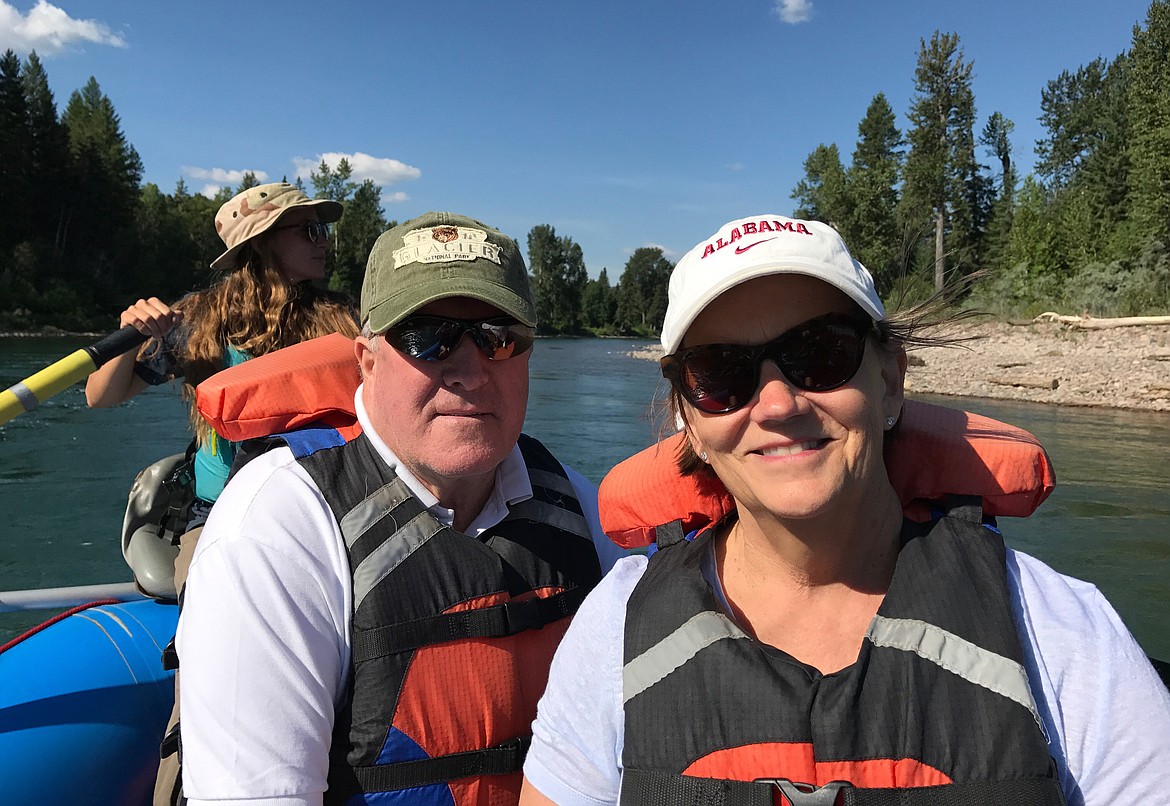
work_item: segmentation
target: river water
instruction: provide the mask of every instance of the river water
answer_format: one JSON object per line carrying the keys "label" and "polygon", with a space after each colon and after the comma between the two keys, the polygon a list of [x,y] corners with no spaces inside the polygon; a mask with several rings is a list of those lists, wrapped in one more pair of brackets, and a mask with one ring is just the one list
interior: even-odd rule
{"label": "river water", "polygon": [[[1150,655],[1170,660],[1170,414],[1073,408],[969,398],[921,398],[1021,425],[1039,437],[1051,455],[1058,477],[1057,489],[1031,518],[1001,520],[1007,543],[1042,559],[1061,571],[1096,583],[1111,600]],[[137,471],[154,460],[186,447],[185,410],[176,387],[153,388],[115,410],[88,410],[80,384],[0,427],[0,591],[130,581],[130,575],[120,555],[120,530],[127,491]],[[596,483],[614,463],[654,441],[648,403],[660,388],[654,363],[624,355],[646,343],[620,340],[539,340],[531,361],[532,384],[525,429]],[[0,338],[0,389],[6,388],[86,342],[67,338]],[[0,614],[0,642],[49,614]]]}

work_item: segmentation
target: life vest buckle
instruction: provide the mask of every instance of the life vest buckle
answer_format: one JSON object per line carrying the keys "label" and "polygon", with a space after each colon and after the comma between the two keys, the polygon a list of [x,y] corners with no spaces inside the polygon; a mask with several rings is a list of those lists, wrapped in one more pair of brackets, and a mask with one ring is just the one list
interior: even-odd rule
{"label": "life vest buckle", "polygon": [[847,789],[852,789],[852,784],[847,781],[832,781],[820,787],[804,783],[794,782],[787,779],[773,778],[756,778],[753,782],[768,784],[776,787],[784,797],[790,806],[843,806],[843,792]]}

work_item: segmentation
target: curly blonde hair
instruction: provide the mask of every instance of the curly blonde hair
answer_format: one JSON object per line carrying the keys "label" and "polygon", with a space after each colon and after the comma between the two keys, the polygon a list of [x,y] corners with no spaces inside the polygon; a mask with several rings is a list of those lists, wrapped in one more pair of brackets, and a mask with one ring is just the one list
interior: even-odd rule
{"label": "curly blonde hair", "polygon": [[191,425],[201,446],[211,443],[215,433],[199,414],[195,404],[195,387],[225,367],[224,357],[228,346],[256,357],[303,341],[337,332],[352,337],[358,334],[357,312],[345,295],[316,288],[309,281],[292,283],[262,257],[263,249],[248,245],[240,257],[240,266],[225,275],[207,289],[189,294],[175,304],[174,309],[182,312],[188,339],[176,357],[183,371],[183,396],[188,405]]}

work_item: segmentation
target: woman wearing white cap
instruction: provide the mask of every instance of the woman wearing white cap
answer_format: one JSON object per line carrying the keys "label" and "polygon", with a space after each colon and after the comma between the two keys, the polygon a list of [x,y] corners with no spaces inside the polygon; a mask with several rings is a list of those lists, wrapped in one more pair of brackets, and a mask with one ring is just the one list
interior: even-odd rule
{"label": "woman wearing white cap", "polygon": [[817,804],[1086,803],[1163,801],[1170,769],[1170,697],[1122,621],[1094,587],[1058,574],[1031,557],[1005,548],[999,533],[984,527],[979,499],[956,499],[930,524],[906,521],[882,459],[885,440],[897,440],[910,328],[889,321],[868,273],[830,226],[765,214],[730,222],[683,257],[672,274],[662,340],[672,409],[687,438],[678,465],[683,474],[715,474],[736,504],[727,518],[650,556],[623,559],[582,605],[555,658],[526,764],[523,803],[598,804],[623,803]]}
{"label": "woman wearing white cap", "polygon": [[334,332],[357,335],[354,309],[342,296],[316,288],[311,281],[323,279],[330,224],[340,219],[344,206],[332,200],[312,200],[290,183],[271,183],[248,188],[222,205],[215,218],[216,229],[228,249],[211,264],[211,268],[225,273],[211,288],[186,295],[172,307],[154,297],[138,300],[120,315],[120,326],[132,325],[151,338],[140,350],[127,352],[90,375],[85,390],[90,407],[111,407],[133,398],[147,387],[182,376],[184,397],[190,402],[190,418],[200,447],[195,457],[195,492],[197,499],[192,527],[205,520],[207,510],[223,488],[235,453],[232,444],[218,438],[194,409],[194,387],[223,368],[298,342]]}

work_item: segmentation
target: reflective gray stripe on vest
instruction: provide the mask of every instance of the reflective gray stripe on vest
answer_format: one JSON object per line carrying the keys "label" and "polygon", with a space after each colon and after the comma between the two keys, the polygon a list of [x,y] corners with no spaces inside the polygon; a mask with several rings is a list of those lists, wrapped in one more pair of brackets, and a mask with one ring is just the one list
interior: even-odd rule
{"label": "reflective gray stripe on vest", "polygon": [[685,664],[701,650],[723,639],[737,639],[748,638],[747,634],[722,614],[712,611],[704,611],[694,616],[669,635],[626,664],[623,670],[623,704],[654,685]]}
{"label": "reflective gray stripe on vest", "polygon": [[384,517],[390,516],[392,510],[410,498],[411,492],[399,478],[394,479],[376,490],[358,504],[341,519],[340,526],[342,534],[347,546],[352,548],[355,542],[375,524]]}
{"label": "reflective gray stripe on vest", "polygon": [[577,493],[569,479],[548,471],[529,468],[530,479],[533,484],[576,499]]}
{"label": "reflective gray stripe on vest", "polygon": [[582,515],[561,508],[546,502],[532,498],[517,503],[510,506],[509,513],[505,520],[525,519],[548,524],[563,531],[568,532],[588,540],[593,540],[588,524]]}
{"label": "reflective gray stripe on vest", "polygon": [[971,683],[980,686],[1020,704],[1029,710],[1038,724],[1044,727],[1033,698],[1024,667],[1010,659],[980,647],[935,625],[919,620],[889,618],[875,615],[866,633],[866,638],[876,646],[912,652]]}
{"label": "reflective gray stripe on vest", "polygon": [[[353,571],[353,606],[355,611],[370,592],[411,554],[444,528],[427,510],[422,509],[412,519],[396,528],[392,539],[385,540],[364,559]],[[378,496],[399,484],[406,489],[400,480],[395,480],[374,493]],[[366,520],[366,529],[380,519]],[[385,517],[392,517],[392,513],[382,508]],[[385,500],[393,500],[393,494],[388,492]],[[348,543],[350,536],[343,531]],[[364,508],[365,502],[354,510]],[[349,514],[344,520],[349,520]]]}

